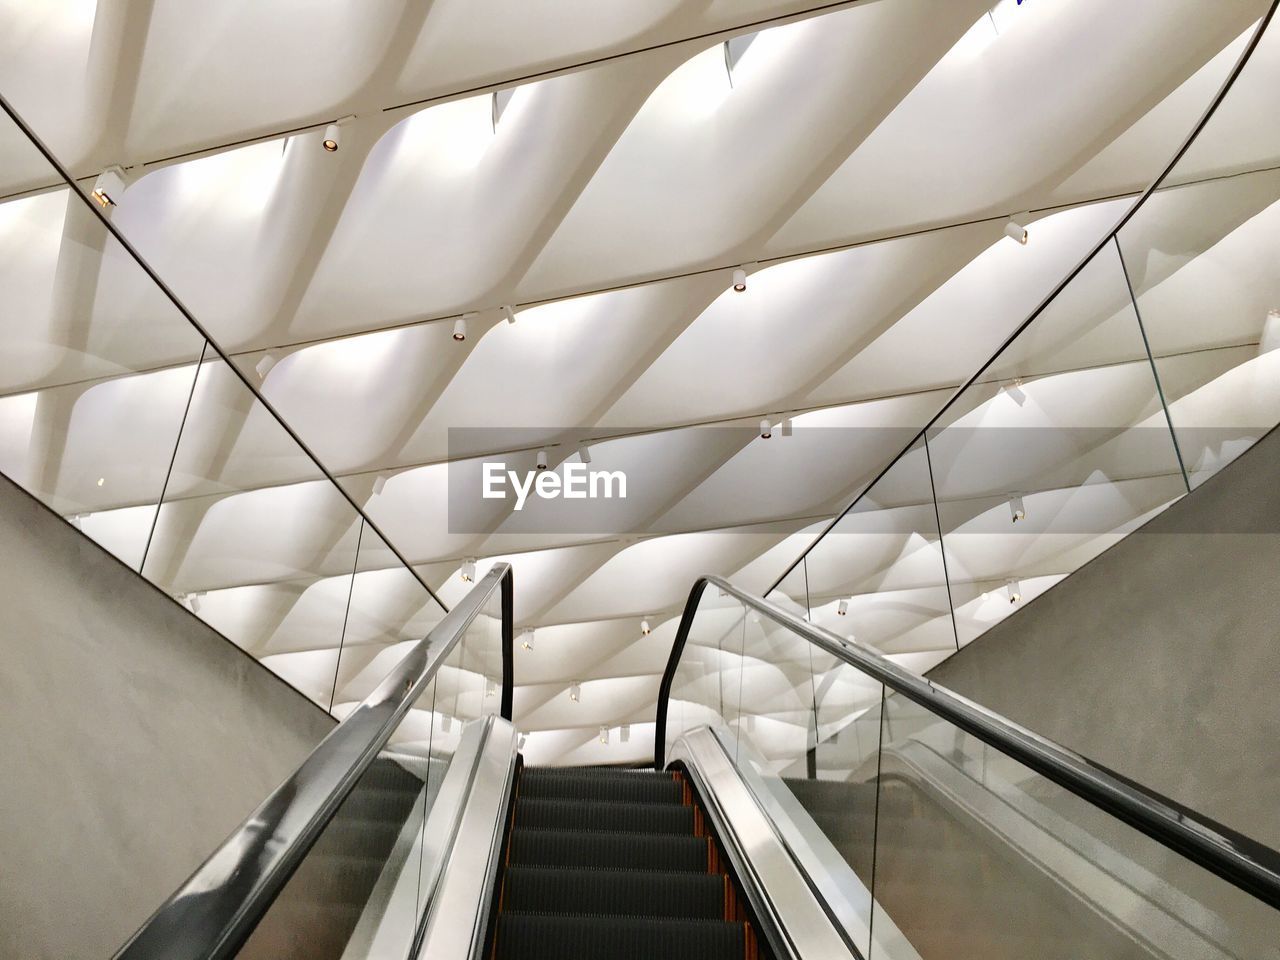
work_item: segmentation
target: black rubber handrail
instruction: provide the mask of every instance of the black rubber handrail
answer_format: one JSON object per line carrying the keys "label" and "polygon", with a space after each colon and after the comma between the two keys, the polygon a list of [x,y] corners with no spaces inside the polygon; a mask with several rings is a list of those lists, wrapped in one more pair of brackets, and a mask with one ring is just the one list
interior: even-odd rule
{"label": "black rubber handrail", "polygon": [[863,644],[843,639],[767,600],[743,591],[722,578],[706,575],[696,581],[688,597],[659,690],[655,735],[655,769],[664,767],[668,712],[673,682],[705,589],[710,585],[785,628],[826,653],[855,668],[946,721],[1274,908],[1280,909],[1280,853],[1257,842],[1017,724],[893,662]]}
{"label": "black rubber handrail", "polygon": [[[1118,235],[1174,170],[1207,125],[1250,60],[1280,5],[1280,0],[1273,1],[1260,20],[1249,41],[1198,121],[1160,173],[1125,212],[1114,226],[1051,291],[1039,304],[1002,342],[992,355],[967,379],[962,383],[930,419],[849,503],[825,525],[821,532],[770,585],[764,594],[771,594],[789,576],[881,479],[916,446],[953,406],[991,367],[1014,341],[1018,339],[1065,289],[1109,244],[1118,243]],[[1174,433],[1173,442],[1177,450],[1177,439]]]}
{"label": "black rubber handrail", "polygon": [[296,771],[245,820],[119,950],[114,960],[228,960],[235,956],[413,704],[489,602],[495,590],[501,590],[501,650],[503,663],[502,718],[511,720],[513,688],[512,568],[507,563],[496,563],[423,639],[418,641],[360,705],[320,743]]}

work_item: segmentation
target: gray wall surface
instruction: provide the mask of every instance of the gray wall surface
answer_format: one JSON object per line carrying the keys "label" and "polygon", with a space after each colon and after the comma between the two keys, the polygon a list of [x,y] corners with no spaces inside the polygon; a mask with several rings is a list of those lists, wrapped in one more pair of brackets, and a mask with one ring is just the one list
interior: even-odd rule
{"label": "gray wall surface", "polygon": [[1273,432],[1221,473],[933,670],[930,678],[1271,847],[1280,848],[1280,534],[1280,432]]}
{"label": "gray wall surface", "polygon": [[5,479],[0,477],[0,834],[0,957],[30,960],[102,960],[113,952],[256,805],[296,767],[334,724],[328,716],[229,642]]}

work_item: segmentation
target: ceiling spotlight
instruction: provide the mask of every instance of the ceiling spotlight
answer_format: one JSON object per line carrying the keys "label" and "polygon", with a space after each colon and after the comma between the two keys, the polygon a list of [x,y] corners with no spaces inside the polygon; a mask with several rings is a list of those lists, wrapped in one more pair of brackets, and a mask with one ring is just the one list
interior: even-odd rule
{"label": "ceiling spotlight", "polygon": [[733,288],[737,293],[745,292],[747,288],[747,276],[745,268],[739,267],[733,271]]}
{"label": "ceiling spotlight", "polygon": [[1026,515],[1024,501],[1021,495],[1010,497],[1009,506],[1012,524],[1025,519]]}
{"label": "ceiling spotlight", "polygon": [[768,418],[763,418],[760,422],[760,435],[761,439],[770,439],[772,435],[772,429],[770,421]]}
{"label": "ceiling spotlight", "polygon": [[628,743],[630,739],[630,724],[624,724],[620,726],[620,742],[624,743]]}
{"label": "ceiling spotlight", "polygon": [[546,449],[539,449],[536,460],[536,469],[540,471],[548,469],[548,455]]}
{"label": "ceiling spotlight", "polygon": [[531,652],[534,648],[535,632],[534,628],[526,628],[521,635],[521,645],[524,650]]}
{"label": "ceiling spotlight", "polygon": [[1023,382],[1022,378],[1016,378],[1004,387],[1004,391],[1018,406],[1022,406],[1026,403],[1027,397],[1026,393],[1022,390]]}
{"label": "ceiling spotlight", "polygon": [[118,204],[125,189],[125,185],[122,168],[118,166],[111,166],[104,170],[97,179],[90,197],[101,207],[105,209]]}
{"label": "ceiling spotlight", "polygon": [[83,515],[79,514],[72,514],[66,518],[69,523],[78,530],[82,530],[82,523]]}
{"label": "ceiling spotlight", "polygon": [[1006,588],[1008,599],[1010,604],[1016,604],[1022,599],[1020,583],[1017,579],[1009,579],[1006,583]]}
{"label": "ceiling spotlight", "polygon": [[651,630],[649,622],[647,618],[641,618],[640,627],[642,635],[646,636],[650,634]]}
{"label": "ceiling spotlight", "polygon": [[1022,245],[1026,245],[1029,237],[1027,226],[1031,219],[1031,213],[1023,213],[1013,216],[1003,230],[1005,235]]}
{"label": "ceiling spotlight", "polygon": [[380,474],[375,477],[372,486],[372,491],[373,495],[381,495],[386,486],[387,478],[385,474]]}
{"label": "ceiling spotlight", "polygon": [[466,340],[467,332],[467,322],[466,317],[459,317],[455,322],[452,336],[455,341],[461,342]]}
{"label": "ceiling spotlight", "polygon": [[452,717],[446,713],[442,717],[442,731],[447,734],[451,731],[452,723]]}
{"label": "ceiling spotlight", "polygon": [[100,487],[104,486],[105,482],[105,477],[99,477],[96,482],[96,486]]}
{"label": "ceiling spotlight", "polygon": [[837,607],[837,611],[838,615],[843,616],[847,615],[849,606],[849,601],[846,597],[839,600]]}
{"label": "ceiling spotlight", "polygon": [[581,687],[580,682],[574,681],[569,689],[569,699],[573,702],[580,702],[581,692]]}
{"label": "ceiling spotlight", "polygon": [[485,697],[493,697],[497,691],[497,681],[491,678],[486,678]]}
{"label": "ceiling spotlight", "polygon": [[589,447],[586,443],[580,443],[577,448],[577,452],[580,460],[583,464],[590,464],[592,460]]}
{"label": "ceiling spotlight", "polygon": [[510,305],[504,305],[501,309],[506,322],[513,325],[516,321],[516,314],[513,307]]}
{"label": "ceiling spotlight", "polygon": [[335,153],[338,151],[340,144],[340,128],[338,123],[334,122],[327,125],[324,132],[324,138],[322,142],[322,147],[326,152]]}
{"label": "ceiling spotlight", "polygon": [[491,106],[491,114],[492,126],[495,133],[501,118],[512,98],[516,88],[512,87],[494,91],[492,95]]}
{"label": "ceiling spotlight", "polygon": [[609,728],[606,726],[599,726],[599,743],[608,745],[609,741]]}
{"label": "ceiling spotlight", "polygon": [[527,734],[519,734],[518,743],[518,749],[522,751],[525,747],[527,742]]}
{"label": "ceiling spotlight", "polygon": [[790,417],[782,420],[781,427],[781,437],[791,437],[793,434],[793,423]]}
{"label": "ceiling spotlight", "polygon": [[476,560],[472,558],[465,558],[460,571],[461,579],[465,582],[474,582],[476,574]]}
{"label": "ceiling spotlight", "polygon": [[269,352],[261,357],[255,366],[255,370],[258,374],[260,380],[264,380],[277,363],[278,360],[276,356]]}

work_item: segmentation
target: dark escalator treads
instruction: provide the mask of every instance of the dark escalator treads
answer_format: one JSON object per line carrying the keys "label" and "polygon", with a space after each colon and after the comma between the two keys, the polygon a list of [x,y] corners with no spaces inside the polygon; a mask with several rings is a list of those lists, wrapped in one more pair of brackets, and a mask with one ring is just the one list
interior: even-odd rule
{"label": "dark escalator treads", "polygon": [[698,960],[740,960],[744,955],[744,927],[743,923],[586,916],[556,916],[503,913],[498,922],[496,948],[497,960]]}
{"label": "dark escalator treads", "polygon": [[532,799],[564,799],[569,800],[681,804],[683,792],[681,784],[670,778],[635,776],[561,776],[528,777],[521,784],[521,797]]}
{"label": "dark escalator treads", "polygon": [[589,832],[543,829],[517,829],[512,832],[510,846],[511,865],[534,865],[556,867],[592,867],[606,869],[625,869],[706,872],[708,864],[708,842],[704,837],[595,831]]}
{"label": "dark escalator treads", "polygon": [[522,774],[522,781],[544,777],[579,777],[583,776],[604,777],[645,778],[672,780],[674,775],[668,771],[657,772],[653,770],[612,767],[524,767]]}
{"label": "dark escalator treads", "polygon": [[516,805],[514,828],[537,827],[568,830],[689,834],[694,833],[694,814],[693,807],[671,804],[584,802],[520,797]]}
{"label": "dark escalator treads", "polygon": [[564,913],[567,909],[577,914],[716,920],[724,919],[725,889],[723,876],[704,873],[573,869],[513,866],[508,869],[503,894],[502,909],[515,913]]}

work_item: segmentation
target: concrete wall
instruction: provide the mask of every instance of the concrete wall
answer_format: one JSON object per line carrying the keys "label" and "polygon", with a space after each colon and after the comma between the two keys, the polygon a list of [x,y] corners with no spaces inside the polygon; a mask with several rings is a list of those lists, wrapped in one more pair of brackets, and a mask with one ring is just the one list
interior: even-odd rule
{"label": "concrete wall", "polygon": [[0,956],[36,960],[99,960],[110,955],[235,826],[296,766],[333,726],[328,716],[229,642],[0,476],[0,847]]}
{"label": "concrete wall", "polygon": [[1275,814],[1280,787],[1280,464],[1280,432],[1273,432],[1228,468],[1155,519],[937,667],[930,678],[1272,847],[1280,848],[1280,819]]}

